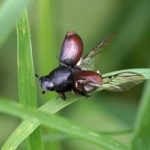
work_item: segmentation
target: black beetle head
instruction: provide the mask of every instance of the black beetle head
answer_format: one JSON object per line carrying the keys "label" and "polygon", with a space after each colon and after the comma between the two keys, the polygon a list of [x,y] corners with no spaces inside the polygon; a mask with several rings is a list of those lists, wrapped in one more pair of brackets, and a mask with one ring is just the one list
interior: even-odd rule
{"label": "black beetle head", "polygon": [[[54,89],[54,85],[48,77],[44,76],[39,78],[41,88],[45,91],[53,91]],[[44,92],[43,91],[43,93],[44,93]]]}

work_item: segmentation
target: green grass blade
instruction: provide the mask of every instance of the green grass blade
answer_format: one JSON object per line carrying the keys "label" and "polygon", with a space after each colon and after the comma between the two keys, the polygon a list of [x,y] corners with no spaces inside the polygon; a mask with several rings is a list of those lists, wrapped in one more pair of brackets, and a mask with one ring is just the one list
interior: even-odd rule
{"label": "green grass blade", "polygon": [[[17,24],[17,54],[18,72],[18,77],[19,81],[18,82],[19,98],[21,102],[22,103],[30,107],[36,107],[37,105],[37,99],[35,83],[35,79],[33,65],[32,54],[32,50],[31,41],[29,24],[28,19],[27,12],[25,12],[25,13],[20,19]],[[31,100],[32,98],[32,102]]]}
{"label": "green grass blade", "polygon": [[[48,114],[39,110],[28,108],[22,105],[20,105],[14,102],[7,101],[6,99],[0,98],[0,111],[11,115],[25,119],[29,118],[30,119],[39,121],[39,123],[50,128],[56,129],[63,132],[71,135],[77,138],[80,138],[94,144],[107,150],[128,150],[128,148],[119,142],[107,136],[96,133],[84,127],[79,126],[61,117],[55,115],[51,115],[51,116]],[[32,127],[32,124],[31,125]]]}
{"label": "green grass blade", "polygon": [[[56,44],[57,43],[56,40],[57,40],[56,36],[55,27],[56,19],[55,14],[52,14],[56,11],[54,11],[55,7],[53,3],[56,3],[52,0],[38,0],[37,3],[37,35],[36,33],[37,40],[36,44],[37,48],[36,50],[37,54],[36,56],[37,60],[36,63],[38,67],[36,68],[39,70],[37,70],[39,74],[48,74],[51,69],[55,66],[58,65],[57,58],[56,58],[58,54],[57,55]],[[59,146],[60,148],[61,146],[59,142],[51,142],[45,144],[45,148],[47,147],[50,149],[55,149],[59,150]],[[52,94],[46,94],[43,99],[44,101],[50,99],[54,97],[54,93],[50,93]],[[51,133],[52,132],[56,132],[49,129],[47,132]]]}
{"label": "green grass blade", "polygon": [[143,95],[141,101],[140,107],[138,113],[136,122],[135,127],[135,135],[133,141],[132,149],[135,150],[149,150],[150,148],[150,82],[147,82],[147,83],[144,89]]}
{"label": "green grass blade", "polygon": [[[27,107],[37,107],[37,99],[35,83],[35,79],[33,65],[32,54],[32,50],[31,41],[29,24],[28,19],[27,10],[25,13],[20,19],[17,24],[17,51],[18,69],[18,83],[19,97],[20,103],[26,106]],[[41,140],[40,128],[39,127],[29,138],[29,144],[31,148],[35,149],[39,149],[41,150],[43,147]],[[14,140],[16,140],[15,138]]]}
{"label": "green grass blade", "polygon": [[145,80],[149,80],[150,78],[150,69],[146,68],[141,68],[143,69],[129,69],[116,71],[109,73],[103,75],[103,83],[102,87],[98,88],[97,91],[104,90],[120,92],[128,90],[137,85],[141,83]]}
{"label": "green grass blade", "polygon": [[[53,141],[60,141],[65,140],[76,139],[72,136],[70,136],[66,134],[60,133],[54,133],[52,134],[48,134],[43,136],[43,140],[46,142]],[[128,129],[124,130],[112,131],[99,131],[101,132],[97,131],[97,132],[101,134],[109,136],[114,136],[112,137],[117,136],[125,136],[129,134],[132,134],[133,133],[133,129]]]}
{"label": "green grass blade", "polygon": [[129,72],[137,73],[140,74],[145,77],[145,81],[146,79],[150,79],[150,69],[148,68],[137,68],[133,69],[128,69],[116,71],[104,74],[103,73],[103,77],[111,76],[115,76],[117,74]]}
{"label": "green grass blade", "polygon": [[46,73],[49,72],[50,68],[51,68],[57,64],[57,60],[56,56],[58,55],[56,49],[56,39],[54,29],[54,24],[55,20],[52,9],[53,7],[52,3],[54,2],[51,0],[47,0],[41,1],[43,0],[38,0],[38,13],[37,36],[37,41],[38,39],[37,46],[38,54],[37,56],[38,60],[37,62],[40,69],[40,72]]}
{"label": "green grass blade", "polygon": [[2,44],[8,35],[13,29],[15,26],[17,20],[24,8],[31,0],[20,0],[16,2],[13,0],[5,0],[2,4],[2,5],[0,9],[0,45]]}
{"label": "green grass blade", "polygon": [[[14,132],[9,138],[4,145],[4,147],[7,146],[11,147],[15,147],[19,146],[20,143],[27,137],[40,125],[38,121],[36,120],[32,121],[32,126],[29,129],[28,127],[29,126],[31,125],[31,119],[26,119]],[[49,114],[53,114],[57,112],[63,108],[71,104],[79,99],[80,98],[72,98],[66,101],[62,101],[61,99],[55,99],[50,101],[39,108],[39,110],[41,110]],[[150,69],[130,69],[126,70],[117,71],[109,73],[103,75],[103,77],[106,77],[115,75],[119,73],[130,72],[132,71],[133,72],[142,74],[146,79],[150,79]],[[10,139],[17,139],[15,143],[10,142],[13,141]],[[27,128],[28,128],[28,130],[26,130]]]}
{"label": "green grass blade", "polygon": [[[29,119],[29,118],[25,120],[24,120],[11,135],[4,144],[3,147],[4,149],[8,149],[10,147],[13,149],[17,148],[35,129],[40,125],[39,121],[37,120]],[[63,108],[69,105],[77,100],[78,99],[72,99],[68,101],[63,101],[60,99],[53,99],[55,100],[51,100],[39,108],[39,110],[43,111],[49,114],[53,114],[57,112]],[[11,139],[16,139],[16,141],[15,142]],[[27,127],[31,126],[30,127],[30,128]],[[32,123],[32,127],[31,125]]]}

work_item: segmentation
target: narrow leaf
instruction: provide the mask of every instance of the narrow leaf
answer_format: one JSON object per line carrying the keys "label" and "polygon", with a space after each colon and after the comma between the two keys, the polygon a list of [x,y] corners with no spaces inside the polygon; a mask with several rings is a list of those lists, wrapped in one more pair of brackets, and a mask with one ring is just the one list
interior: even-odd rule
{"label": "narrow leaf", "polygon": [[23,11],[24,7],[28,5],[31,0],[19,0],[16,2],[13,0],[5,0],[5,2],[4,0],[0,9],[0,45],[2,44],[8,35],[13,29],[15,26],[17,20],[20,15]]}
{"label": "narrow leaf", "polygon": [[[111,138],[102,134],[103,135],[94,132],[89,129],[77,125],[61,117],[54,115],[49,115],[46,113],[39,110],[37,111],[36,109],[26,108],[25,106],[17,104],[18,103],[8,101],[5,99],[1,99],[0,97],[0,111],[14,116],[19,117],[23,119],[27,119],[28,118],[34,120],[32,121],[36,120],[41,124],[46,126],[50,128],[56,129],[63,132],[71,135],[75,137],[80,138],[94,144],[107,150],[128,150],[128,148],[122,144],[115,140],[114,140]],[[32,127],[32,124],[31,125]]]}
{"label": "narrow leaf", "polygon": [[[20,19],[17,24],[17,46],[18,73],[18,83],[19,97],[20,103],[21,103],[27,107],[37,107],[37,99],[35,83],[34,71],[33,66],[32,54],[32,50],[31,41],[29,24],[28,19],[27,10],[22,17]],[[43,149],[43,147],[41,137],[40,128],[36,130],[35,130],[29,138],[29,144],[31,148],[36,149]],[[11,139],[16,142],[15,139]]]}
{"label": "narrow leaf", "polygon": [[[40,124],[39,121],[34,119],[34,121],[31,117],[31,119],[27,118],[29,119],[25,119],[16,129],[7,140],[4,144],[3,147],[5,150],[9,148],[15,149],[16,148],[33,132]],[[60,99],[53,99],[55,100],[51,100],[39,108],[39,110],[43,111],[49,114],[53,114],[57,112],[63,108],[69,105],[77,100],[78,99],[72,99],[67,101],[63,101]],[[16,139],[15,142],[11,139]]]}
{"label": "narrow leaf", "polygon": [[143,95],[141,99],[141,102],[137,117],[137,118],[135,126],[135,131],[132,148],[134,150],[149,150],[150,148],[150,82],[147,82],[146,86],[145,86]]}
{"label": "narrow leaf", "polygon": [[[40,124],[37,120],[32,121],[32,126],[31,125],[31,119],[26,119],[14,132],[9,138],[4,145],[4,148],[7,144],[10,147],[15,147],[19,146],[19,144],[35,130]],[[74,98],[76,97],[66,100],[68,101],[63,101],[60,99],[55,99],[50,101],[39,108],[39,110],[41,110],[49,114],[53,114],[59,111],[65,107],[69,105],[78,100],[80,99],[78,98]],[[150,79],[150,69],[127,69],[129,70],[125,70],[117,71],[105,74],[102,76],[106,79],[109,79],[110,77],[115,76],[121,73],[132,72],[139,74],[140,74],[146,78],[144,79]],[[13,143],[12,144],[11,139],[17,139],[15,143]],[[100,88],[97,90],[102,90],[105,88]],[[115,87],[110,84],[109,88],[110,87]],[[30,128],[27,127],[31,126]],[[105,82],[104,84],[106,84]],[[28,130],[26,129],[28,128]]]}
{"label": "narrow leaf", "polygon": [[120,91],[118,92],[128,90],[133,87],[141,83],[145,80],[150,79],[150,69],[129,69],[127,70],[122,70],[113,72],[106,74],[103,75],[103,83],[102,87],[101,87],[97,90],[103,90],[103,89],[111,91]]}

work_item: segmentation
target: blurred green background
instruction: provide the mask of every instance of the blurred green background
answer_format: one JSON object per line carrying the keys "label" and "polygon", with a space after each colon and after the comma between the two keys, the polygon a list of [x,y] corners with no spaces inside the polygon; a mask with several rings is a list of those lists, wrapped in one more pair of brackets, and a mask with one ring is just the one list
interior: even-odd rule
{"label": "blurred green background", "polygon": [[[84,54],[98,43],[108,34],[115,31],[117,33],[110,45],[98,56],[95,62],[96,68],[100,70],[103,73],[129,68],[140,68],[149,67],[150,45],[150,15],[149,11],[150,7],[150,0],[128,0],[124,1],[120,0],[92,0],[94,1],[78,0],[75,1],[71,0],[53,1],[45,0],[42,1],[38,0],[31,3],[29,7],[29,14],[33,51],[35,72],[41,75],[47,75],[52,69],[58,65],[58,58],[63,39],[67,31],[76,31],[82,38],[84,42]],[[97,131],[115,131],[129,129],[133,128],[134,123],[138,106],[142,92],[143,84],[142,84],[126,92],[120,93],[114,93],[102,91],[95,94],[87,100],[81,100],[61,111],[60,114],[78,123],[96,130]],[[16,50],[17,46],[16,39],[16,31],[14,26],[14,29],[5,42],[0,48],[1,49],[0,62],[0,95],[3,97],[18,99],[17,86],[17,63]],[[65,149],[72,150],[81,149],[93,150],[100,149],[95,146],[86,143],[77,139],[60,136],[61,134],[53,131],[53,135],[50,135],[48,129],[44,129],[45,131],[44,139],[48,150],[50,145],[54,145],[55,149]],[[3,143],[20,122],[21,121],[17,119],[0,113],[0,145],[4,144]],[[37,89],[39,93],[39,104],[44,103],[52,97],[56,97],[56,93],[49,93],[42,95],[37,81]],[[113,136],[129,146],[129,143],[132,137],[132,134],[127,134],[123,136]],[[3,6],[3,1],[1,1],[0,6]]]}

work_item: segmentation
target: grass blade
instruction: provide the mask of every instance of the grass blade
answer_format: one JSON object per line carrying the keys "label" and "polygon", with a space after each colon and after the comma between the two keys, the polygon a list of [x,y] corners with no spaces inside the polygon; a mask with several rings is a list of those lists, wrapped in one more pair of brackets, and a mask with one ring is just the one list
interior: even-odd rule
{"label": "grass blade", "polygon": [[109,91],[113,91],[120,92],[128,90],[137,85],[143,82],[144,80],[149,79],[150,79],[150,69],[142,68],[144,69],[130,69],[117,71],[113,72],[103,75],[103,83],[102,87],[101,87],[97,90],[101,90],[104,89]]}
{"label": "grass blade", "polygon": [[[53,66],[56,66],[57,64],[57,60],[56,56],[59,54],[57,54],[56,45],[56,35],[55,28],[56,18],[54,13],[54,9],[56,9],[54,5],[55,2],[52,0],[38,0],[37,3],[37,35],[36,33],[37,40],[36,44],[37,48],[36,50],[37,54],[36,56],[37,60],[36,62],[39,74],[48,74],[51,69],[52,71]],[[59,142],[51,142],[45,144],[45,148],[47,147],[50,149],[55,149],[59,150],[60,148],[58,147],[61,147]],[[46,94],[43,100],[44,101],[50,99],[54,97],[54,92],[52,95],[52,92],[49,96],[49,94]],[[49,134],[56,131],[49,130],[45,132],[48,132]]]}
{"label": "grass blade", "polygon": [[[19,146],[19,144],[33,132],[40,124],[37,120],[31,121],[31,119],[26,119],[14,132],[9,138],[4,145],[4,147],[8,145],[10,147],[15,147]],[[55,99],[48,102],[39,108],[39,110],[43,111],[49,114],[53,114],[57,112],[67,106],[80,99],[78,98],[72,98],[67,101],[63,101],[60,99]],[[113,76],[120,73],[129,72],[133,72],[142,74],[145,78],[146,79],[150,79],[150,69],[130,69],[126,70],[117,71],[109,73],[103,75],[103,77],[106,77]],[[11,139],[17,139],[15,143],[13,143],[12,144]],[[32,122],[32,126],[31,127],[31,122]],[[98,90],[103,90],[101,89],[100,89]],[[25,129],[29,128],[28,129],[28,130]],[[30,128],[27,127],[29,127],[30,125]]]}
{"label": "grass blade", "polygon": [[132,149],[135,150],[149,150],[150,148],[150,130],[149,132],[150,124],[150,82],[147,82],[147,83],[145,87],[143,95],[141,101],[140,107],[138,113],[136,122],[135,127],[136,131],[135,129],[135,134],[132,145]]}
{"label": "grass blade", "polygon": [[38,65],[40,69],[40,72],[46,73],[49,72],[50,68],[51,68],[57,64],[57,60],[56,56],[58,55],[56,49],[56,42],[54,26],[55,19],[53,14],[53,1],[51,0],[43,0],[45,1],[38,0],[38,13],[37,36],[37,47],[38,53],[37,57],[38,59],[37,63],[39,63]]}
{"label": "grass blade", "polygon": [[0,39],[0,45],[2,44],[10,32],[12,31],[15,26],[17,20],[24,8],[31,0],[20,0],[16,2],[13,0],[5,0],[2,5],[0,11],[0,36],[1,34]]}
{"label": "grass blade", "polygon": [[[51,116],[46,113],[35,109],[27,108],[25,106],[17,104],[18,103],[8,101],[5,99],[0,98],[0,111],[14,116],[19,117],[23,119],[27,119],[28,118],[34,120],[32,121],[36,120],[41,124],[46,126],[50,128],[56,129],[63,132],[71,135],[77,138],[80,138],[90,142],[91,143],[95,144],[98,146],[103,148],[107,150],[128,150],[128,148],[122,144],[115,140],[107,136],[96,133],[84,127],[79,126],[61,117],[55,115],[51,115]],[[32,124],[31,125],[32,127]]]}
{"label": "grass blade", "polygon": [[[28,19],[27,11],[25,11],[25,13],[20,19],[17,24],[17,47],[18,67],[18,83],[19,97],[20,103],[21,103],[27,107],[32,107],[30,108],[37,107],[37,97],[36,92],[35,81],[33,65],[32,54],[32,50],[31,41],[29,24]],[[33,132],[32,134],[29,138],[29,144],[31,148],[36,149],[43,149],[43,146],[41,140],[40,128]],[[15,138],[14,140],[16,140]]]}
{"label": "grass blade", "polygon": [[[14,149],[18,147],[34,130],[40,125],[39,121],[38,120],[28,119],[30,118],[26,119],[16,128],[16,129],[7,140],[4,144],[3,147],[5,149],[11,148]],[[69,105],[77,100],[78,99],[72,99],[68,101],[63,101],[60,99],[53,99],[55,100],[51,100],[39,108],[39,110],[43,111],[49,114],[53,114],[57,112],[63,108]],[[11,139],[16,139],[16,141],[15,142]],[[27,127],[31,126],[30,127],[30,128]]]}
{"label": "grass blade", "polygon": [[140,74],[146,78],[144,79],[150,79],[150,69],[148,68],[136,68],[134,69],[128,69],[116,71],[104,74],[103,73],[103,77],[111,76],[115,76],[117,74],[129,72],[132,72]]}

